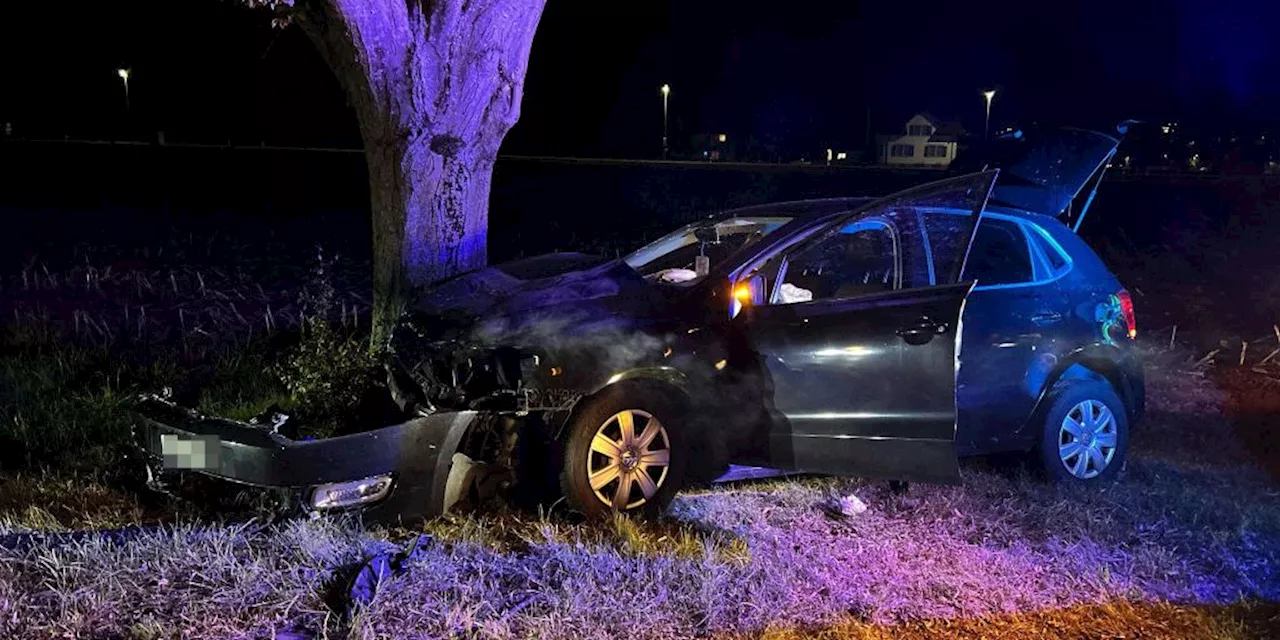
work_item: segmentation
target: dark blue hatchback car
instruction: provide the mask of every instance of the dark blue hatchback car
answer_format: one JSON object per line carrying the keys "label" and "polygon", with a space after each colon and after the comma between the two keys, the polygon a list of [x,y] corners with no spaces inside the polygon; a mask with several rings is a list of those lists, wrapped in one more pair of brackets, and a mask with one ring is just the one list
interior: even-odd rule
{"label": "dark blue hatchback car", "polygon": [[[1144,405],[1144,371],[1131,345],[1137,328],[1130,294],[1068,224],[1078,227],[1118,141],[1109,135],[1074,129],[1041,132],[1032,143],[1018,138],[1003,168],[936,182],[874,201],[839,199],[760,206],[731,212],[708,225],[693,224],[632,254],[625,261],[648,279],[682,286],[722,278],[728,281],[730,325],[746,358],[727,364],[757,374],[765,416],[753,437],[741,437],[738,426],[721,433],[731,460],[798,471],[876,476],[899,480],[957,482],[959,456],[1011,451],[1034,452],[1050,478],[1070,482],[1097,482],[1113,476],[1123,465],[1130,427],[1140,419]],[[730,410],[749,416],[754,408],[746,403]],[[722,271],[696,262],[729,262]],[[734,248],[730,256],[716,260],[725,243]]]}
{"label": "dark blue hatchback car", "polygon": [[294,488],[303,507],[315,511],[358,507],[390,520],[436,515],[461,502],[549,487],[582,512],[659,511],[687,482],[715,479],[733,463],[797,472],[861,475],[908,481],[958,482],[960,456],[1005,451],[1033,451],[1049,477],[1066,482],[1097,483],[1114,476],[1124,464],[1129,431],[1144,411],[1144,374],[1131,344],[1136,332],[1131,296],[1075,232],[1118,142],[1111,136],[1068,128],[1017,142],[997,168],[950,178],[878,199],[846,198],[764,205],[731,211],[686,225],[619,260],[557,253],[490,267],[439,284],[403,319],[390,338],[389,393],[401,413],[390,424],[355,424],[334,438],[298,441],[276,422],[242,423],[198,415],[153,397],[139,437],[156,460],[195,446],[218,454],[198,468],[173,466],[244,483]]}

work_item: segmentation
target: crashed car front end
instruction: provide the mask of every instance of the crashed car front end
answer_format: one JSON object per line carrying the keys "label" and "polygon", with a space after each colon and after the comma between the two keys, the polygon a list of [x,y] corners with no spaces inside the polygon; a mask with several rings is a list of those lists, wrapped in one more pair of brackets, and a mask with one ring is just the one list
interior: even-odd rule
{"label": "crashed car front end", "polygon": [[[244,422],[202,415],[159,396],[146,396],[137,406],[136,440],[150,462],[152,475],[192,472],[245,485],[288,490],[302,512],[319,512],[359,508],[369,520],[410,521],[437,516],[459,505],[481,504],[492,499],[509,502],[541,501],[548,487],[557,488],[557,431],[579,400],[607,384],[612,376],[651,364],[670,364],[668,341],[654,337],[644,317],[661,317],[670,310],[664,301],[633,290],[644,286],[630,269],[616,263],[536,281],[521,280],[512,294],[499,290],[511,280],[490,268],[438,289],[417,309],[404,315],[393,329],[386,354],[387,391],[402,420],[390,425],[351,425],[338,436],[304,440],[267,417]],[[454,300],[463,300],[472,307],[460,309]],[[620,313],[611,305],[635,306]]]}
{"label": "crashed car front end", "polygon": [[420,519],[437,515],[459,498],[449,480],[456,451],[469,428],[486,417],[475,411],[451,412],[415,417],[399,424],[331,438],[295,440],[268,426],[202,415],[153,394],[140,399],[135,435],[149,462],[150,473],[194,472],[249,486],[290,490],[298,510],[319,512],[365,506],[368,517],[378,520]]}

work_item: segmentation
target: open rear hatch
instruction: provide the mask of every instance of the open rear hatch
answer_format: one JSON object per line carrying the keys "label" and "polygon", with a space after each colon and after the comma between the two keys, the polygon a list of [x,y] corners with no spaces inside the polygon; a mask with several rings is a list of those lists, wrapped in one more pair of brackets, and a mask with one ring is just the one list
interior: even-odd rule
{"label": "open rear hatch", "polygon": [[1001,172],[992,192],[989,203],[1058,217],[1075,231],[1086,213],[1106,169],[1120,142],[1119,138],[1093,131],[1075,128],[1045,128],[1026,132],[1019,130],[998,135],[984,151],[982,161],[988,166],[1001,168]]}

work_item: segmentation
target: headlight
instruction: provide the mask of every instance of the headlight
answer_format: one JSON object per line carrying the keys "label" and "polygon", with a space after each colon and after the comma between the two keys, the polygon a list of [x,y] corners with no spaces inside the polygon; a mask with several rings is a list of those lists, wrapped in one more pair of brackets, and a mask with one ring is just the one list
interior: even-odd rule
{"label": "headlight", "polygon": [[312,507],[316,509],[333,509],[371,503],[382,499],[388,495],[393,483],[391,474],[386,474],[353,481],[318,485],[312,492],[310,502]]}

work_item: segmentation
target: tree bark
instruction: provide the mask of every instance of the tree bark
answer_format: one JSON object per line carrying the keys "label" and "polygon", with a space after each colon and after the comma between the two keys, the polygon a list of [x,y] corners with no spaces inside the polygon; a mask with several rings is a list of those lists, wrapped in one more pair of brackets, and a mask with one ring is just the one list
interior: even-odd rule
{"label": "tree bark", "polygon": [[400,148],[370,147],[366,149],[372,204],[375,305],[375,327],[382,331],[394,320],[415,291],[444,278],[485,266],[487,252],[487,210],[494,159],[466,147],[442,156],[428,144],[421,143]]}
{"label": "tree bark", "polygon": [[487,258],[487,213],[492,170],[502,139],[517,120],[530,47],[545,0],[301,0],[295,5],[296,17],[336,73],[356,113],[364,143],[370,182],[374,247],[374,347],[380,346],[411,293],[443,278],[483,266]]}

